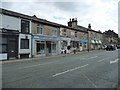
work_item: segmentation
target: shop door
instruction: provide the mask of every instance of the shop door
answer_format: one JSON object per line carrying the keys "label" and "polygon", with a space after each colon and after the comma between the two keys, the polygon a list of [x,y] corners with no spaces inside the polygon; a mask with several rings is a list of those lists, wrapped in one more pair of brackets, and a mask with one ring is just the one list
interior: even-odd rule
{"label": "shop door", "polygon": [[46,44],[46,48],[47,52],[46,50],[47,57],[49,55],[51,55],[51,41],[47,41]]}
{"label": "shop door", "polygon": [[10,58],[15,58],[16,54],[16,44],[15,40],[10,40],[8,46],[9,44],[9,50],[8,48],[9,52],[9,58],[12,59]]}

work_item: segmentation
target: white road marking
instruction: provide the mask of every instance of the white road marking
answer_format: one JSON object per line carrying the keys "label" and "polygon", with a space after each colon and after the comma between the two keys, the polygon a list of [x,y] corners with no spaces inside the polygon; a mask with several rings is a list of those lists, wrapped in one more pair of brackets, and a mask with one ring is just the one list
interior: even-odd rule
{"label": "white road marking", "polygon": [[34,67],[42,65],[51,64],[59,61],[54,61],[56,62],[51,62],[40,64],[33,65],[24,67],[20,67],[19,69],[22,69]]}
{"label": "white road marking", "polygon": [[114,61],[110,61],[110,65],[111,64],[118,62],[119,59],[115,59]]}
{"label": "white road marking", "polygon": [[100,62],[101,62],[110,58],[108,57],[106,58],[105,58],[101,60],[97,61]]}
{"label": "white road marking", "polygon": [[96,89],[97,87],[86,75],[82,73],[82,75],[93,85]]}
{"label": "white road marking", "polygon": [[96,56],[88,58],[89,59],[97,58],[99,56]]}
{"label": "white road marking", "polygon": [[88,66],[88,64],[85,65],[71,69],[65,71],[52,75],[52,77],[55,77],[59,75],[64,74],[68,72],[69,72],[82,68]]}
{"label": "white road marking", "polygon": [[83,58],[79,58],[82,59],[84,60],[85,59],[87,60],[99,57],[97,56],[93,56],[95,57]]}

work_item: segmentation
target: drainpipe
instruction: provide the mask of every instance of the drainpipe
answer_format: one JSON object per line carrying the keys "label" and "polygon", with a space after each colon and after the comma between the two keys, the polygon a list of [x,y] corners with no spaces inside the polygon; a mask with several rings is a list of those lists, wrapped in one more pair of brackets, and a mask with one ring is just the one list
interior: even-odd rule
{"label": "drainpipe", "polygon": [[88,53],[90,49],[90,40],[89,33],[89,29],[88,32]]}

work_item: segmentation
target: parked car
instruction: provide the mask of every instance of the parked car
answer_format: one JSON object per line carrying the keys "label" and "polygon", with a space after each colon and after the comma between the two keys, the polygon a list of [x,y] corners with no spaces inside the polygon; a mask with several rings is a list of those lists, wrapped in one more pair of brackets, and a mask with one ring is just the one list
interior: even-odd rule
{"label": "parked car", "polygon": [[113,50],[111,51],[115,50],[115,46],[113,45],[108,45],[106,48],[107,51],[110,51]]}
{"label": "parked car", "polygon": [[117,49],[120,49],[120,45],[117,45]]}
{"label": "parked car", "polygon": [[108,46],[104,45],[102,47],[103,50],[106,50],[106,47]]}

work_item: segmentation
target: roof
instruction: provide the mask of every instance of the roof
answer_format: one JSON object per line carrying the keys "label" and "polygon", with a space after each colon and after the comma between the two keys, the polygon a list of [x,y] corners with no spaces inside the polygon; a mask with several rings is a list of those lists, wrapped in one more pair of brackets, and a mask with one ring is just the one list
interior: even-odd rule
{"label": "roof", "polygon": [[[13,16],[16,17],[30,20],[34,22],[37,22],[49,25],[58,27],[62,27],[67,28],[73,30],[82,32],[86,33],[89,31],[87,30],[92,31],[99,33],[100,33],[100,32],[90,29],[87,28],[82,26],[78,26],[78,28],[77,29],[67,26],[60,24],[49,21],[44,19],[38,18],[34,15],[32,16],[27,15],[16,12],[9,10],[5,10],[7,9],[0,8],[0,13],[7,15]],[[79,29],[82,28],[84,28],[86,30]],[[79,27],[80,27],[81,28],[79,28]]]}
{"label": "roof", "polygon": [[59,27],[61,25],[53,22],[47,21],[47,20],[35,17],[35,15],[33,16],[31,16],[23,14],[16,12],[8,10],[1,8],[0,9],[1,12],[0,13],[11,16],[18,17],[25,19],[26,19],[38,22],[43,23],[49,25],[55,26]]}
{"label": "roof", "polygon": [[78,29],[82,29],[80,28],[85,29],[82,31],[90,31],[102,34],[100,31],[96,31],[92,29],[88,28],[78,25]]}

